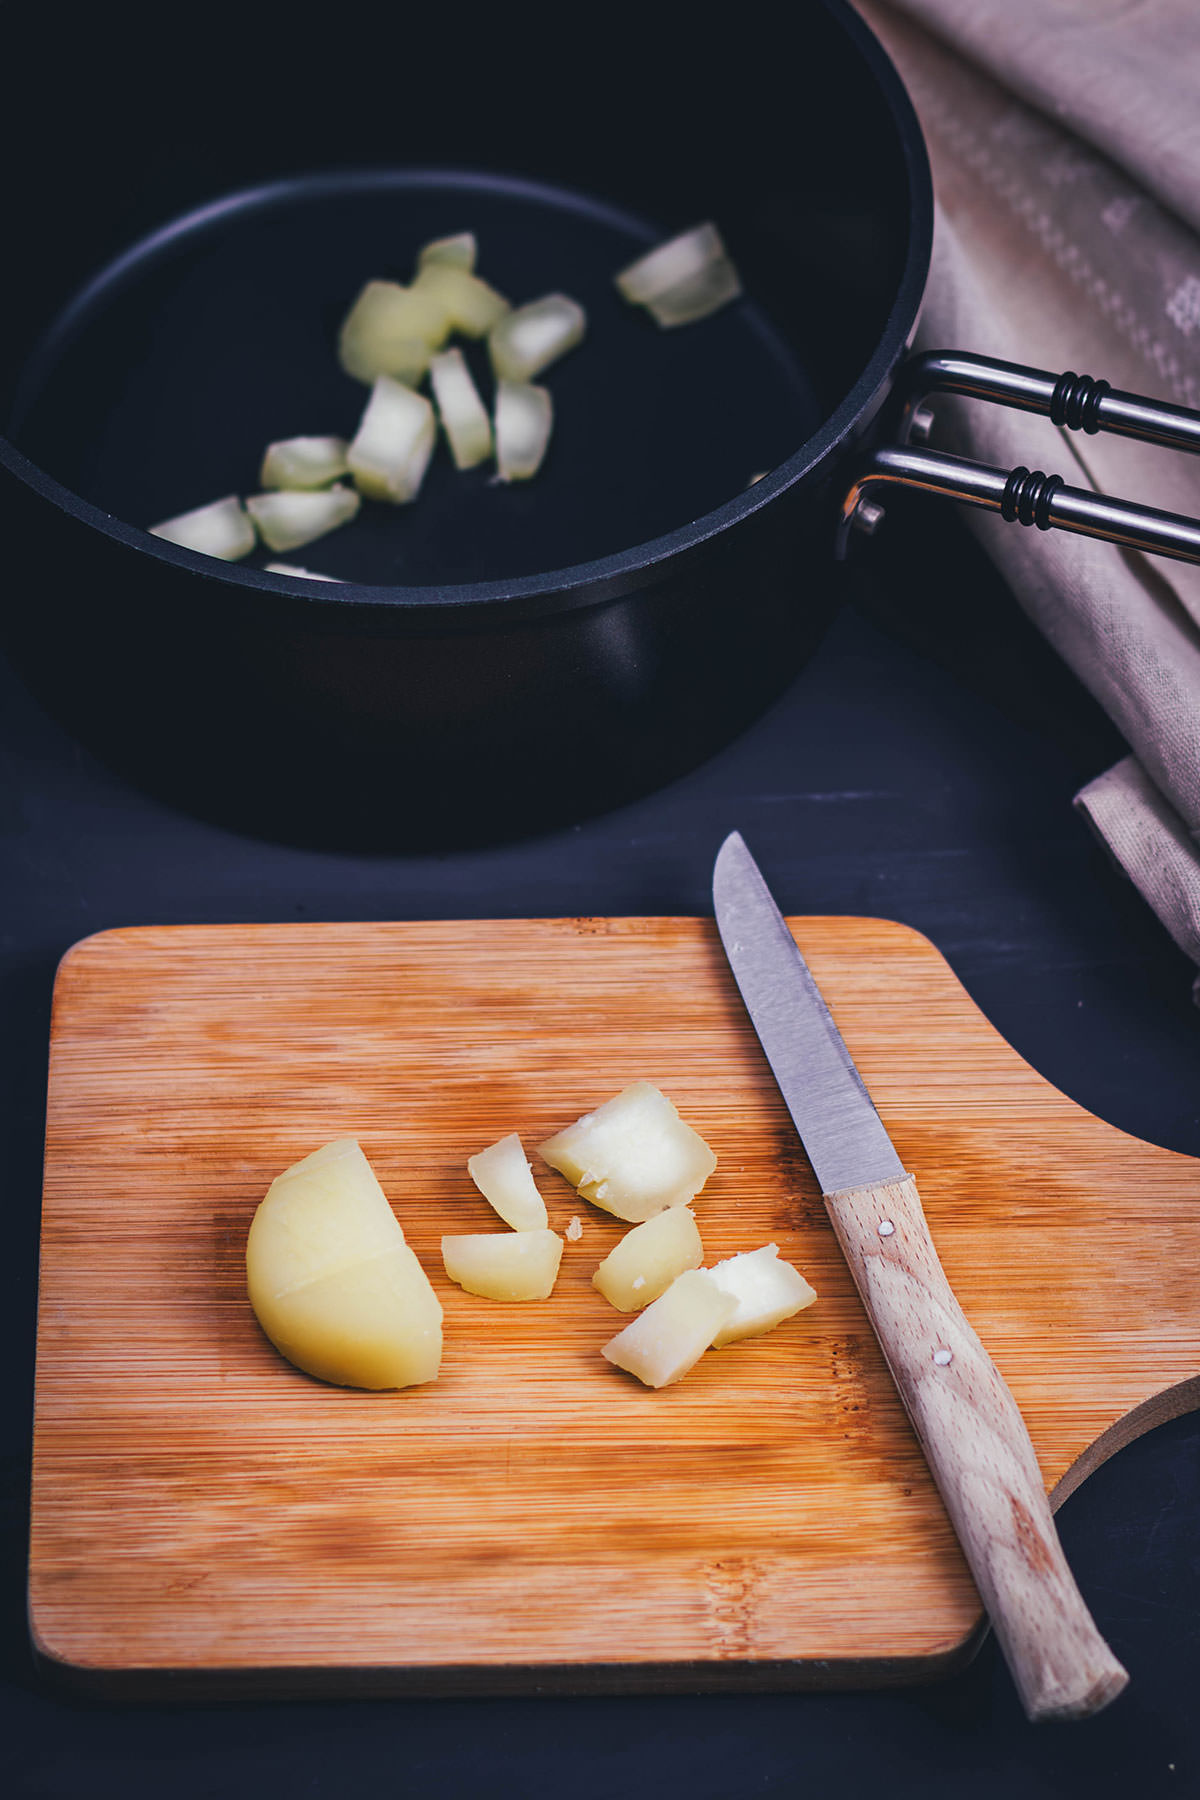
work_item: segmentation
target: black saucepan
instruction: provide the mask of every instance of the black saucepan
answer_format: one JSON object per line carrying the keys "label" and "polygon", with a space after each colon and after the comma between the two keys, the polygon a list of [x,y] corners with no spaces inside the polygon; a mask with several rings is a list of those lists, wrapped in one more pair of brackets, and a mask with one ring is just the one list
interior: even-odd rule
{"label": "black saucepan", "polygon": [[[37,693],[81,736],[141,782],[230,823],[270,834],[403,847],[471,842],[575,818],[667,781],[725,744],[784,688],[818,639],[837,600],[836,519],[871,528],[881,481],[945,489],[1025,521],[1130,536],[1147,518],[1088,516],[1097,503],[1027,471],[994,473],[872,438],[916,321],[931,248],[931,190],[921,134],[895,71],[850,7],[831,0],[790,10],[788,28],[663,31],[616,7],[589,23],[536,9],[410,14],[366,6],[319,29],[269,13],[204,14],[161,50],[152,26],[136,54],[103,9],[65,25],[51,10],[5,21],[13,83],[5,118],[7,278],[1,338],[7,641]],[[290,434],[351,433],[366,394],[335,365],[336,324],[366,278],[406,278],[420,243],[465,228],[477,233],[481,273],[516,301],[563,289],[588,309],[587,340],[543,377],[557,409],[552,451],[535,481],[502,487],[437,457],[416,504],[376,508],[293,559],[342,579],[338,586],[213,561],[147,535],[146,526],[231,491],[252,492],[263,445]],[[700,324],[664,334],[616,295],[612,274],[657,239],[710,217],[721,225],[748,297]],[[919,430],[924,385],[990,392],[1078,424],[1187,436],[1189,415],[1132,418],[1101,385],[954,358],[912,374],[906,424]],[[1190,555],[1186,525],[1149,522],[1167,549]]]}

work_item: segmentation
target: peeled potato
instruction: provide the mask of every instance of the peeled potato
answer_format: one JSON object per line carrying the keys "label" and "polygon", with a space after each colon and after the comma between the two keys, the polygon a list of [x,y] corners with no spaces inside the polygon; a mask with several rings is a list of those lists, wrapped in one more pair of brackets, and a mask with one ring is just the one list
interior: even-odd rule
{"label": "peeled potato", "polygon": [[736,1301],[736,1309],[714,1339],[714,1346],[721,1347],[747,1337],[763,1334],[815,1301],[817,1293],[793,1266],[779,1259],[778,1246],[772,1243],[753,1251],[737,1254],[716,1264],[707,1272],[715,1283]]}
{"label": "peeled potato", "polygon": [[635,1083],[538,1147],[543,1158],[575,1185],[581,1196],[618,1217],[637,1224],[668,1208],[692,1201],[716,1166],[716,1156],[702,1138],[681,1119],[673,1103],[653,1085],[645,1081]]}
{"label": "peeled potato", "polygon": [[398,1388],[435,1380],[439,1371],[442,1349],[442,1308],[416,1256],[410,1248],[363,1151],[354,1139],[342,1139],[324,1146],[283,1173],[271,1185],[252,1221],[246,1251],[248,1293],[253,1309],[268,1338],[287,1359],[306,1372],[334,1384],[372,1389]]}
{"label": "peeled potato", "polygon": [[628,1312],[636,1311],[658,1298],[683,1271],[699,1267],[703,1260],[703,1247],[693,1214],[687,1206],[672,1207],[630,1230],[601,1263],[592,1278],[593,1284],[615,1308]]}
{"label": "peeled potato", "polygon": [[691,1270],[680,1274],[666,1291],[602,1348],[602,1354],[611,1362],[630,1373],[654,1389],[676,1382],[694,1366],[732,1315],[737,1302],[715,1284],[706,1270]]}
{"label": "peeled potato", "polygon": [[447,1276],[468,1292],[500,1301],[529,1301],[548,1297],[556,1280],[563,1247],[562,1239],[550,1229],[450,1236],[442,1237],[442,1255]]}
{"label": "peeled potato", "polygon": [[504,1221],[516,1231],[523,1233],[547,1228],[548,1220],[546,1206],[536,1187],[519,1135],[512,1133],[468,1159],[467,1167],[473,1181],[484,1197]]}

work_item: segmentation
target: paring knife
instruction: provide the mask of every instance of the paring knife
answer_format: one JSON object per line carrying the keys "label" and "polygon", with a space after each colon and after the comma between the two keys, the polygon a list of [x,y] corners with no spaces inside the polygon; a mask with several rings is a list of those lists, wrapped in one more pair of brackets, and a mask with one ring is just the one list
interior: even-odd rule
{"label": "paring knife", "polygon": [[1098,1711],[1121,1692],[1129,1678],[1099,1633],[1074,1580],[1057,1536],[1033,1446],[1013,1397],[957,1304],[934,1248],[913,1176],[904,1169],[818,988],[739,832],[724,842],[713,870],[716,923],[738,987],[820,1185],[832,1224],[1011,1670],[1030,1719],[1080,1719]]}

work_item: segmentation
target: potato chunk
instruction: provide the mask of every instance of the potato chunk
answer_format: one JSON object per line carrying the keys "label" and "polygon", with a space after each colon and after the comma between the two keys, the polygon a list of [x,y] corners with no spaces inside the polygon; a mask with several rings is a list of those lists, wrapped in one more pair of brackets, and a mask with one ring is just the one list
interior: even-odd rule
{"label": "potato chunk", "polygon": [[550,1229],[449,1236],[442,1237],[442,1256],[447,1276],[468,1292],[491,1299],[516,1302],[547,1298],[554,1286],[562,1253],[562,1239]]}
{"label": "potato chunk", "polygon": [[673,1103],[656,1087],[645,1081],[635,1083],[540,1146],[542,1158],[574,1184],[581,1196],[612,1214],[633,1223],[641,1223],[668,1208],[692,1201],[716,1166],[716,1156],[702,1138],[681,1119]]}
{"label": "potato chunk", "polygon": [[467,1168],[478,1189],[503,1220],[518,1233],[548,1228],[548,1217],[545,1204],[536,1186],[518,1134],[513,1133],[468,1159]]}
{"label": "potato chunk", "polygon": [[373,1389],[404,1387],[436,1379],[442,1352],[442,1308],[416,1256],[412,1252],[360,1145],[351,1138],[326,1145],[276,1178],[256,1212],[247,1241],[247,1284],[251,1305],[266,1335],[283,1355],[303,1371],[335,1384]]}
{"label": "potato chunk", "polygon": [[680,1380],[696,1363],[732,1315],[737,1304],[732,1295],[721,1291],[705,1270],[691,1270],[680,1274],[666,1291],[602,1348],[602,1354],[611,1362],[630,1373],[649,1386],[659,1388]]}
{"label": "potato chunk", "polygon": [[817,1298],[816,1292],[793,1266],[779,1259],[777,1244],[772,1243],[752,1251],[734,1255],[706,1271],[719,1288],[735,1300],[736,1309],[714,1340],[714,1346],[718,1347],[770,1331],[785,1319],[812,1304]]}
{"label": "potato chunk", "polygon": [[635,1312],[658,1298],[683,1271],[700,1267],[704,1251],[692,1211],[684,1206],[670,1208],[629,1231],[596,1269],[592,1283],[619,1311]]}

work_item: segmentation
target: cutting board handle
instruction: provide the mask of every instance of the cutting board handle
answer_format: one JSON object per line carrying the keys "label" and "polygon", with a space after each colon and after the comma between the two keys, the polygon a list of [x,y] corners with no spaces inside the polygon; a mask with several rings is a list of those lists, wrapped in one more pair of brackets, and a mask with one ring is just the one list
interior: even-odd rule
{"label": "cutting board handle", "polygon": [[1071,1573],[1056,1532],[1032,1442],[1012,1395],[957,1303],[936,1253],[913,1177],[825,1195],[828,1212],[909,1418],[912,1422],[1031,1720],[1083,1718],[1101,1709],[1123,1689],[1129,1677],[1100,1635]]}

